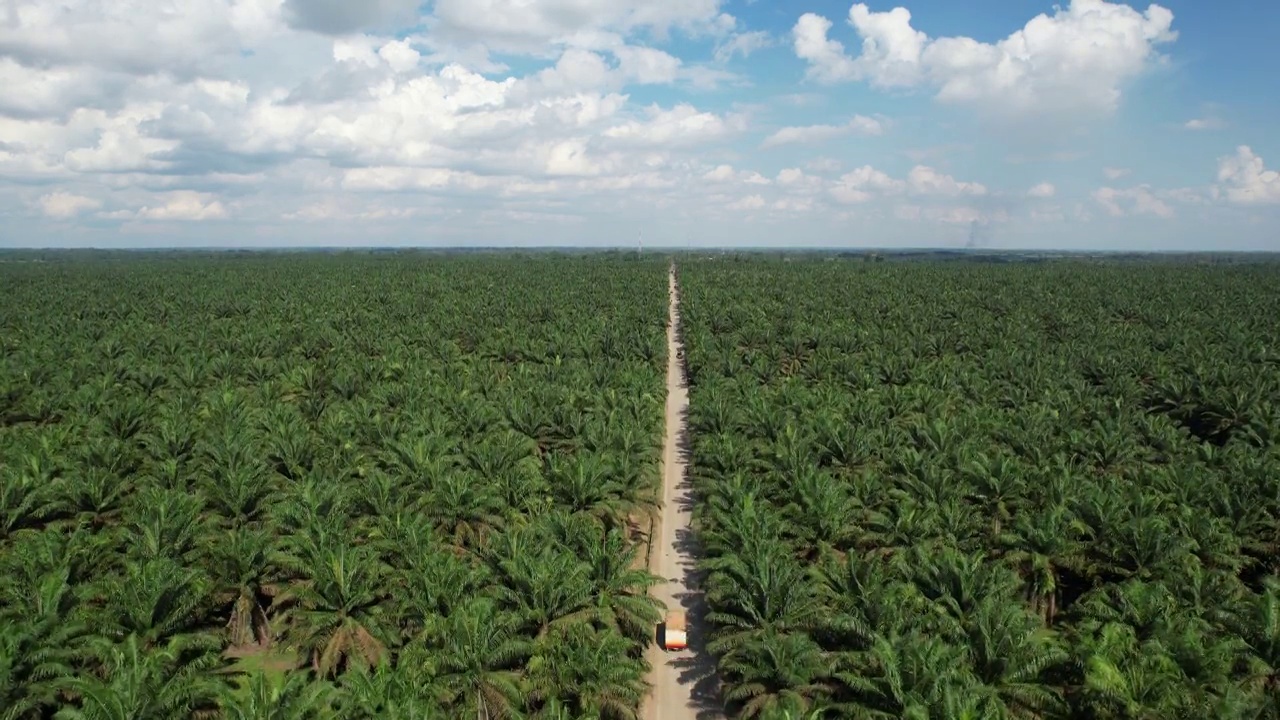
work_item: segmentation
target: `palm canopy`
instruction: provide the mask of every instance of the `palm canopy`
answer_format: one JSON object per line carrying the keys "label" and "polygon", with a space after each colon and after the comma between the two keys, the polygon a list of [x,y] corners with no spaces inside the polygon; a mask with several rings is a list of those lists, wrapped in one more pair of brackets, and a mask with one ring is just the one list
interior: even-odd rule
{"label": "palm canopy", "polygon": [[[1280,396],[1280,368],[1268,348],[1276,333],[1266,314],[1278,311],[1275,268],[1066,262],[1041,265],[909,262],[865,264],[845,259],[733,257],[681,261],[682,312],[690,380],[691,475],[700,501],[693,518],[704,550],[712,639],[731,716],[793,717],[805,712],[852,718],[1266,717],[1277,705],[1266,632],[1244,629],[1244,617],[1265,627],[1267,599],[1280,567],[1276,560],[1277,467],[1275,397]],[[780,657],[791,657],[790,673],[775,670]]]}
{"label": "palm canopy", "polygon": [[372,717],[545,716],[555,712],[625,716],[638,708],[657,606],[646,595],[654,579],[638,568],[657,489],[663,419],[667,264],[657,259],[326,256],[258,257],[247,262],[199,255],[33,265],[0,264],[0,489],[0,635],[6,651],[0,667],[0,713],[28,717]]}

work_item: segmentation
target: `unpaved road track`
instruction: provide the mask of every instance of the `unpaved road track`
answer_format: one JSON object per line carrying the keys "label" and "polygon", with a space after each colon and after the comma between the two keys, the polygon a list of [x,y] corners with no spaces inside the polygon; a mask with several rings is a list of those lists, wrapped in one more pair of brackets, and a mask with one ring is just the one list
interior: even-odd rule
{"label": "unpaved road track", "polygon": [[650,647],[647,657],[653,669],[649,678],[653,688],[643,707],[641,716],[647,720],[711,720],[724,717],[718,701],[719,694],[714,675],[714,660],[704,651],[705,639],[702,620],[705,610],[696,563],[697,550],[690,526],[693,495],[686,471],[685,443],[688,396],[685,374],[678,356],[682,346],[678,339],[679,299],[673,264],[669,279],[669,300],[667,391],[664,447],[662,456],[663,486],[661,515],[653,534],[656,543],[650,554],[650,571],[667,581],[654,587],[651,593],[671,609],[684,609],[688,617],[688,650],[668,653],[655,644]]}

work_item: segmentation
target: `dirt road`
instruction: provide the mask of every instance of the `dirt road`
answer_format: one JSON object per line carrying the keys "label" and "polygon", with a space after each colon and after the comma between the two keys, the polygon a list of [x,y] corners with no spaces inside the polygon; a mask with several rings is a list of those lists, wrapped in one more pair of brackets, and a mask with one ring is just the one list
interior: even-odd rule
{"label": "dirt road", "polygon": [[690,484],[686,476],[685,433],[688,395],[677,332],[679,321],[679,296],[673,266],[669,278],[669,303],[666,426],[662,461],[663,490],[660,520],[654,530],[655,546],[650,554],[650,571],[668,581],[653,588],[652,594],[672,609],[684,609],[688,616],[688,650],[667,653],[655,644],[649,648],[648,659],[653,668],[650,678],[653,690],[640,715],[647,720],[711,720],[724,717],[720,709],[714,674],[714,661],[704,650],[705,639],[702,621],[705,612],[699,574],[695,566],[697,550],[690,526],[693,498]]}

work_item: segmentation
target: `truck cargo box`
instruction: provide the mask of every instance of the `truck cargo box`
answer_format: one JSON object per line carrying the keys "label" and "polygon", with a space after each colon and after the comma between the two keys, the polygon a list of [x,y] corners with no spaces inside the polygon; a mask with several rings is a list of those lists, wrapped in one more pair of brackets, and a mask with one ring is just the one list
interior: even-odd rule
{"label": "truck cargo box", "polygon": [[667,615],[661,629],[661,644],[664,649],[671,650],[684,650],[687,646],[686,623],[686,615],[684,611],[671,611]]}

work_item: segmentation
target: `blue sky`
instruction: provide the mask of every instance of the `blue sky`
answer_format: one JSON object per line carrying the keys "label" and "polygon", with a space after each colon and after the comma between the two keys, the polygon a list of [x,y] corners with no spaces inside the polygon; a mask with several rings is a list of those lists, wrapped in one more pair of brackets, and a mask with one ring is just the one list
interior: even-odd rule
{"label": "blue sky", "polygon": [[728,0],[395,0],[12,0],[10,19],[0,30],[0,199],[0,247],[275,245],[628,245],[642,232],[647,245],[858,246],[1280,250],[1280,145],[1267,120],[1280,116],[1280,85],[1271,40],[1280,27],[1280,4],[1231,0],[1130,5],[1106,0],[1053,3],[1012,0],[868,2]]}

